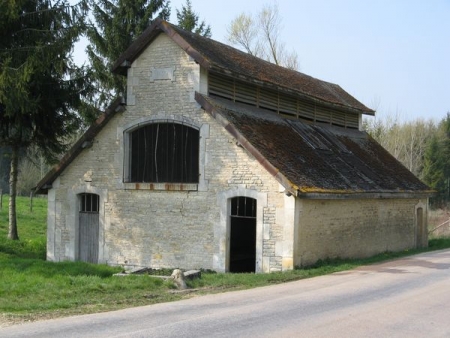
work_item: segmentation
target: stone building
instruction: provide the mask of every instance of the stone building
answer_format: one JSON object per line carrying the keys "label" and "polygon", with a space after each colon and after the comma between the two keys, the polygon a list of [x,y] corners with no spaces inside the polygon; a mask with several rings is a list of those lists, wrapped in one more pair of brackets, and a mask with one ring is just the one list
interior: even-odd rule
{"label": "stone building", "polygon": [[48,227],[47,258],[52,261],[79,260],[131,267],[205,268],[223,272],[234,271],[267,272],[285,270],[312,264],[319,259],[341,257],[362,257],[384,252],[427,246],[427,217],[429,189],[362,130],[362,115],[375,113],[338,86],[267,62],[210,39],[185,31],[162,20],[157,20],[123,53],[112,70],[127,77],[127,96],[113,103],[63,158],[37,185],[38,193],[48,193]]}

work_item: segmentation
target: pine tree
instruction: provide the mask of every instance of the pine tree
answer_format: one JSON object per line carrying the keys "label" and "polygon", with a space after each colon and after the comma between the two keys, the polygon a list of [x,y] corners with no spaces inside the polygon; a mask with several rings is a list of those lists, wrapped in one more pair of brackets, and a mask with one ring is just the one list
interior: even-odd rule
{"label": "pine tree", "polygon": [[91,44],[86,49],[92,71],[91,81],[97,89],[90,98],[89,104],[85,106],[84,114],[91,120],[95,118],[99,110],[104,108],[118,95],[124,95],[126,88],[126,79],[122,76],[111,73],[111,67],[118,58],[129,46],[151,23],[156,15],[167,20],[170,15],[169,2],[165,0],[90,0],[90,5],[94,21],[90,23],[90,27],[87,31],[87,36]]}
{"label": "pine tree", "polygon": [[450,128],[450,113],[448,113],[445,119],[440,122],[438,128],[438,133],[433,136],[429,143],[424,156],[424,181],[432,188],[438,192],[431,200],[432,204],[437,205],[448,203],[450,199]]}
{"label": "pine tree", "polygon": [[206,25],[205,21],[199,22],[199,15],[193,11],[191,2],[190,0],[186,0],[186,5],[182,5],[181,11],[177,9],[176,11],[177,15],[178,26],[183,29],[189,31],[196,33],[209,38],[211,37],[211,29],[210,25]]}
{"label": "pine tree", "polygon": [[9,239],[18,239],[15,204],[19,156],[31,145],[36,145],[49,161],[55,160],[58,154],[66,148],[65,138],[79,126],[79,119],[74,110],[81,104],[80,96],[85,94],[85,78],[80,70],[72,63],[71,54],[74,43],[78,38],[83,28],[83,19],[86,8],[83,3],[70,7],[63,1],[37,0],[11,0],[2,2],[2,9],[0,13],[0,145],[11,149],[10,170]]}

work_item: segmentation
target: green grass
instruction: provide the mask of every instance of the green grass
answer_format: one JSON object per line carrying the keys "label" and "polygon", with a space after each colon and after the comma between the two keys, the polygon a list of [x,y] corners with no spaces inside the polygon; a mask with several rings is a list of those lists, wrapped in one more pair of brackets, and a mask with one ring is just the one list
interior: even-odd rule
{"label": "green grass", "polygon": [[174,286],[160,279],[137,276],[132,276],[124,278],[112,277],[114,273],[120,272],[121,268],[77,262],[61,262],[57,263],[45,261],[46,251],[46,199],[40,198],[34,199],[33,211],[29,211],[29,198],[17,198],[18,210],[17,221],[20,241],[12,241],[7,239],[8,227],[8,197],[3,196],[3,207],[0,213],[0,313],[12,315],[38,317],[52,313],[72,314],[97,312],[133,306],[149,304],[161,301],[169,301],[182,298],[168,292]]}
{"label": "green grass", "polygon": [[[58,263],[45,261],[46,247],[46,199],[38,198],[34,200],[33,212],[29,211],[29,198],[18,198],[18,221],[19,241],[7,240],[8,226],[8,199],[4,196],[3,207],[0,211],[0,317],[13,318],[21,320],[31,320],[66,315],[96,312],[177,300],[190,296],[192,294],[174,292],[173,285],[160,279],[143,276],[113,277],[114,273],[119,272],[121,268],[78,262],[62,262]],[[397,253],[384,253],[367,259],[353,260],[330,260],[320,261],[313,267],[285,272],[266,274],[227,274],[204,272],[202,278],[188,283],[191,288],[196,288],[198,294],[244,289],[312,277],[350,269],[360,266],[416,253],[427,250],[413,250]],[[428,251],[450,247],[450,238],[442,238],[430,240]]]}
{"label": "green grass", "polygon": [[30,202],[29,198],[22,197],[18,197],[16,201],[18,230],[20,241],[10,241],[6,239],[8,232],[8,207],[9,199],[7,195],[3,195],[2,209],[0,211],[0,258],[9,256],[16,257],[26,258],[45,259],[46,253],[46,230],[47,200],[44,198],[33,198],[33,211],[30,211]]}

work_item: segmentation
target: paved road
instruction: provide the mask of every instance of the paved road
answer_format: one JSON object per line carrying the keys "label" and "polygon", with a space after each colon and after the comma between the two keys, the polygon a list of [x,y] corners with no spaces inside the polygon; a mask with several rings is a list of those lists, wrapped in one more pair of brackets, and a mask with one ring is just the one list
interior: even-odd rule
{"label": "paved road", "polygon": [[243,291],[198,297],[182,301],[99,314],[65,318],[20,325],[0,329],[0,337],[211,337],[450,337],[450,249],[416,256],[386,263],[362,267],[355,270],[284,284]]}

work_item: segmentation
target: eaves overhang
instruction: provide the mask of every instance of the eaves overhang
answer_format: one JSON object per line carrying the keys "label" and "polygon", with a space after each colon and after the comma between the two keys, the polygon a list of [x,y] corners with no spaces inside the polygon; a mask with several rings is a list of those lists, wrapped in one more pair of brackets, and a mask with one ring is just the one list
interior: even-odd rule
{"label": "eaves overhang", "polygon": [[350,105],[335,103],[325,100],[310,93],[304,93],[298,90],[296,90],[267,81],[263,81],[256,79],[253,77],[246,76],[241,73],[236,73],[226,68],[221,67],[213,63],[209,64],[209,71],[217,73],[241,81],[245,82],[264,88],[296,97],[300,99],[311,101],[318,105],[337,110],[344,111],[355,114],[361,114],[375,116],[376,111],[368,108],[364,109],[356,108]]}
{"label": "eaves overhang", "polygon": [[53,167],[37,184],[33,190],[35,194],[46,194],[55,180],[83,150],[90,147],[94,139],[97,135],[116,113],[125,111],[123,100],[120,96],[106,109],[104,113],[100,115],[97,119],[78,140],[61,159],[58,164]]}
{"label": "eaves overhang", "polygon": [[362,199],[426,199],[432,197],[436,191],[405,192],[392,192],[388,191],[370,192],[355,191],[355,192],[346,191],[312,192],[302,192],[298,191],[297,197],[301,199],[330,200],[339,200]]}

